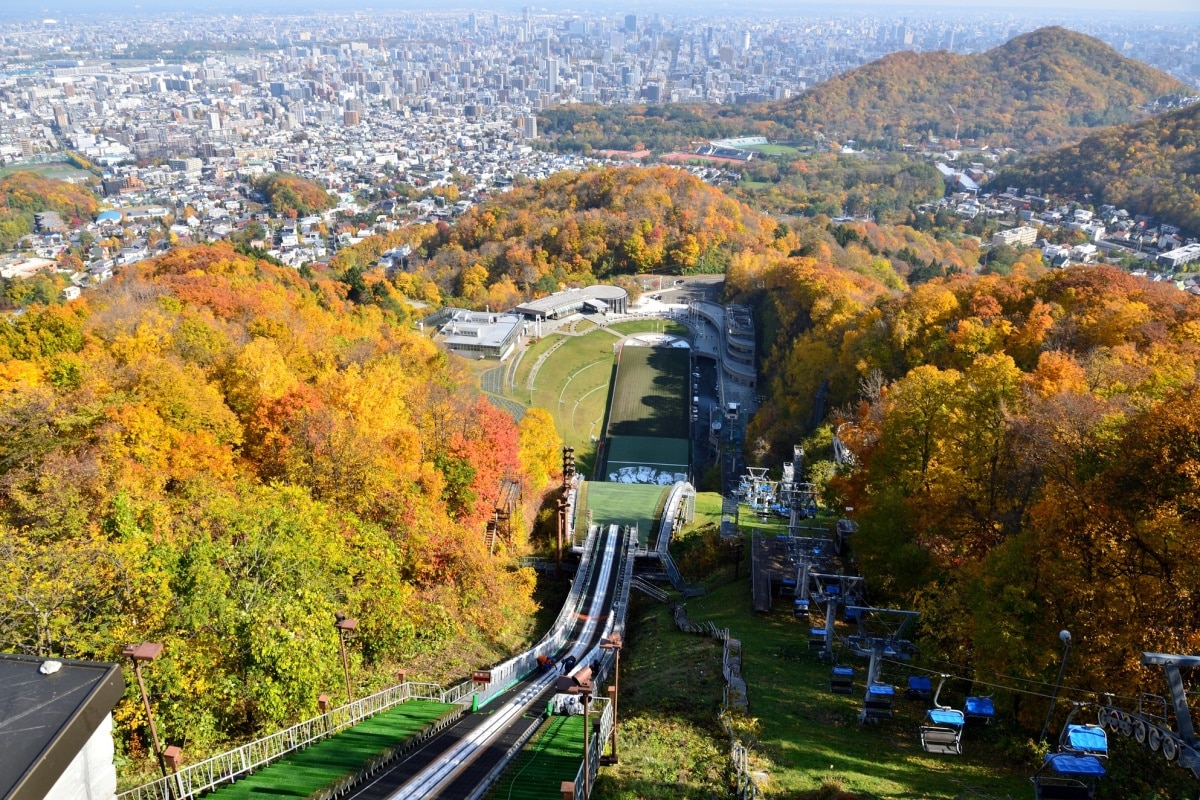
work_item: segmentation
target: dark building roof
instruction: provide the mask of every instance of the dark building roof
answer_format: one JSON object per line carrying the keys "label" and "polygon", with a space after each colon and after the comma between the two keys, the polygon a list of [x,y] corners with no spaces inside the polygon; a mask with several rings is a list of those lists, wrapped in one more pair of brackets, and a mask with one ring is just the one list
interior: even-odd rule
{"label": "dark building roof", "polygon": [[116,664],[57,659],[62,667],[51,674],[42,674],[38,669],[49,659],[0,653],[0,800],[39,800],[47,794],[123,695],[125,685],[120,667]]}

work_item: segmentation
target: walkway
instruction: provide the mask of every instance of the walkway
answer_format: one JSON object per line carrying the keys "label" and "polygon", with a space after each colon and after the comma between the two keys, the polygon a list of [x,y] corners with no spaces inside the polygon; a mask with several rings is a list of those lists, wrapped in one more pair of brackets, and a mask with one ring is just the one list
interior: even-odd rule
{"label": "walkway", "polygon": [[319,791],[353,777],[373,760],[415,736],[458,708],[454,705],[422,700],[410,700],[393,709],[361,722],[356,726],[290,755],[234,783],[219,788],[205,796],[217,800],[234,800],[238,798],[260,798],[266,795],[276,798],[307,798]]}

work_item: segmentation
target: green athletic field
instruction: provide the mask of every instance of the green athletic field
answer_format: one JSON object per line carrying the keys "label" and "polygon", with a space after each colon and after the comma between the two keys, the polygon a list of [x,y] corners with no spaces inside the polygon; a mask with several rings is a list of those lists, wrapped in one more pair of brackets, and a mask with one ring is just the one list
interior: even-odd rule
{"label": "green athletic field", "polygon": [[338,734],[292,754],[232,784],[218,788],[207,796],[219,800],[233,800],[237,798],[306,798],[359,770],[373,758],[409,738],[454,709],[454,705],[422,700],[411,700]]}
{"label": "green athletic field", "polygon": [[682,348],[644,347],[622,347],[612,391],[607,432],[609,436],[631,436],[687,439],[689,434],[687,385],[690,351]]}

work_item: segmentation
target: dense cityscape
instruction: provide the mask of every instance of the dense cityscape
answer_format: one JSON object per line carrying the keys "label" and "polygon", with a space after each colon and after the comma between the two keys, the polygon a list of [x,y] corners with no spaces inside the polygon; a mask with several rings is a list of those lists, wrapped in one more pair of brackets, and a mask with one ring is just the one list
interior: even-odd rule
{"label": "dense cityscape", "polygon": [[[1011,15],[912,17],[709,18],[668,15],[590,15],[534,13],[366,13],[216,17],[196,14],[15,20],[0,26],[0,165],[74,160],[92,173],[63,168],[77,181],[99,174],[107,203],[124,211],[123,223],[134,235],[118,253],[96,251],[89,263],[100,274],[149,255],[143,223],[170,216],[175,239],[198,240],[226,237],[249,221],[244,188],[266,172],[287,171],[315,181],[339,195],[335,214],[351,217],[378,209],[381,229],[409,219],[446,217],[495,190],[594,162],[593,158],[538,149],[538,111],[567,104],[692,103],[735,104],[788,98],[814,84],[895,50],[979,52],[1052,20]],[[1066,21],[1123,52],[1200,87],[1200,27],[1095,17]],[[293,266],[325,258],[340,242],[308,235],[318,221],[310,218],[279,233],[267,249]],[[378,208],[380,185],[412,188],[408,202]],[[428,192],[453,184],[470,190],[449,204]],[[367,228],[357,220],[340,243],[354,243]],[[109,214],[95,233],[109,233],[122,222]],[[53,258],[55,241],[38,242],[38,256]],[[692,168],[707,179],[721,181],[720,168]],[[45,262],[23,261],[22,275]]]}
{"label": "dense cityscape", "polygon": [[710,8],[395,10],[291,0],[248,0],[241,11],[181,10],[182,1],[101,11],[88,0],[59,0],[57,7],[0,8],[0,800],[236,800],[263,796],[360,800],[677,800],[966,800],[1174,800],[1195,795],[1200,775],[1200,555],[1200,14],[1176,0],[1137,10],[948,7]]}

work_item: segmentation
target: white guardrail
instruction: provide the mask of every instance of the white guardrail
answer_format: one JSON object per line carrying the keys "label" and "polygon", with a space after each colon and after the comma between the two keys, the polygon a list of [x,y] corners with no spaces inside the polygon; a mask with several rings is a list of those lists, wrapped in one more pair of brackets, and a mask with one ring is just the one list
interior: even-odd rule
{"label": "white guardrail", "polygon": [[370,717],[388,710],[410,699],[442,701],[443,691],[435,684],[407,682],[331,710],[324,714],[200,762],[182,768],[176,773],[117,795],[118,800],[182,800],[213,789],[294,751],[347,729]]}

